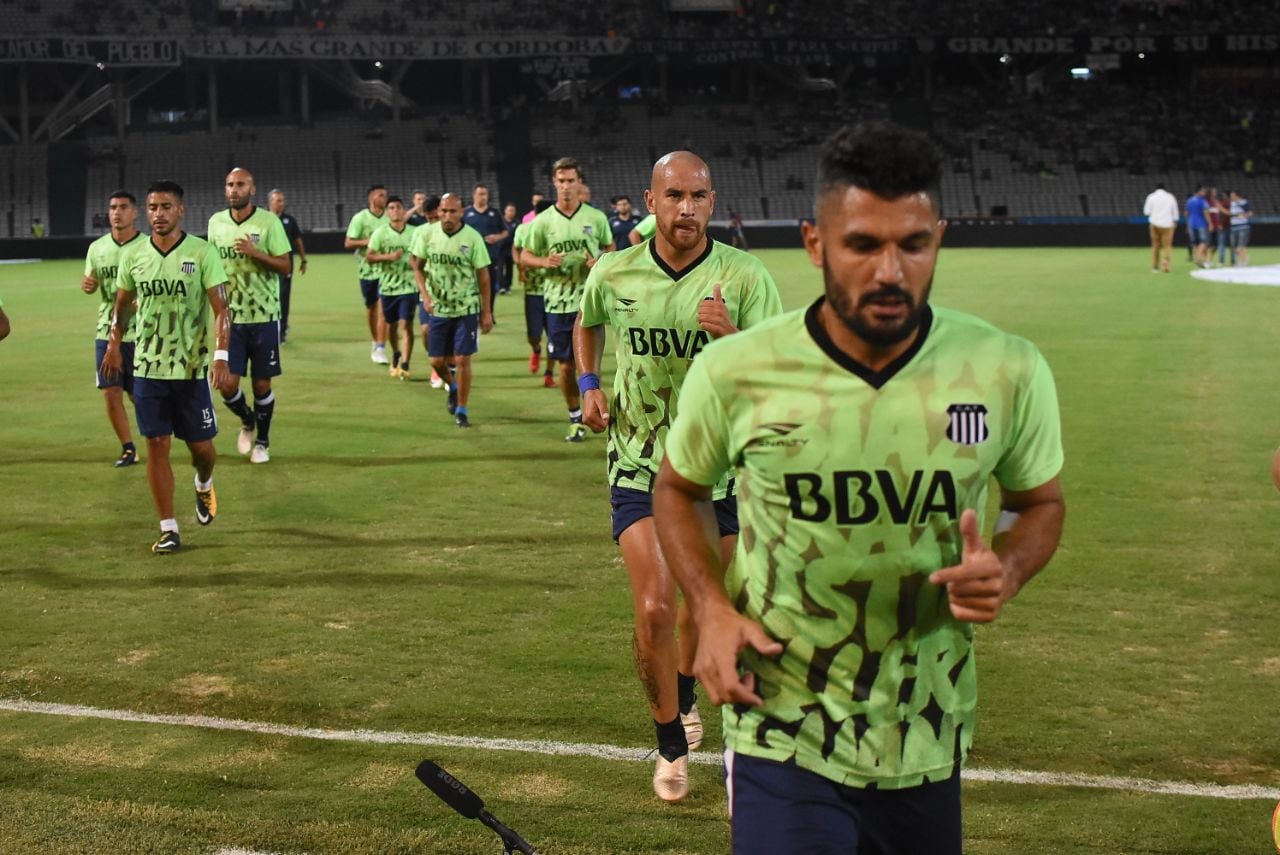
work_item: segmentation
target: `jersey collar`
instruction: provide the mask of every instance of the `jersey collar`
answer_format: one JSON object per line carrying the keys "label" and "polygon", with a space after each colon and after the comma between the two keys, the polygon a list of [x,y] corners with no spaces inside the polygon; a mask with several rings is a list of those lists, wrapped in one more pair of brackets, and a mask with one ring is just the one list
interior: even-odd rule
{"label": "jersey collar", "polygon": [[859,377],[874,389],[880,389],[909,363],[922,348],[930,332],[934,317],[931,307],[927,305],[915,339],[911,346],[881,371],[874,371],[842,351],[832,340],[823,327],[818,315],[821,307],[825,300],[825,295],[813,303],[805,313],[805,325],[810,335],[823,352],[843,368]]}
{"label": "jersey collar", "polygon": [[134,236],[128,240],[123,242],[116,241],[112,234],[111,238],[114,244],[118,247],[123,247],[135,241],[144,234],[140,230],[136,230]]}
{"label": "jersey collar", "polygon": [[649,240],[649,252],[652,259],[657,265],[668,277],[677,282],[695,269],[709,257],[713,249],[714,241],[708,234],[705,239],[706,245],[700,255],[682,269],[678,271],[671,267],[658,253],[656,247],[656,240]]}
{"label": "jersey collar", "polygon": [[572,214],[566,214],[557,207],[559,206],[553,205],[552,207],[559,215],[566,219],[573,219],[578,212],[582,210],[584,203],[579,202],[579,204]]}
{"label": "jersey collar", "polygon": [[181,246],[188,236],[186,232],[183,231],[178,241],[167,251],[161,251],[155,244],[153,239],[149,238],[148,242],[152,247],[160,256],[165,257],[169,256],[174,251]]}
{"label": "jersey collar", "polygon": [[250,203],[250,213],[242,220],[236,220],[235,216],[230,207],[226,209],[230,219],[234,225],[243,225],[256,214],[257,209],[256,205]]}

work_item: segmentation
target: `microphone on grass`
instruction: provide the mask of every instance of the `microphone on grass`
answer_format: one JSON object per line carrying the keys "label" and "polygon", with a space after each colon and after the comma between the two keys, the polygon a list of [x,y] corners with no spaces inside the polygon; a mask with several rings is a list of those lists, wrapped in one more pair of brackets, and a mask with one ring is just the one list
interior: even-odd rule
{"label": "microphone on grass", "polygon": [[537,850],[523,839],[513,830],[503,824],[484,808],[483,800],[462,783],[432,761],[424,759],[418,766],[415,773],[419,780],[442,800],[466,819],[477,819],[498,834],[502,841],[506,853],[520,853],[524,855],[538,855]]}

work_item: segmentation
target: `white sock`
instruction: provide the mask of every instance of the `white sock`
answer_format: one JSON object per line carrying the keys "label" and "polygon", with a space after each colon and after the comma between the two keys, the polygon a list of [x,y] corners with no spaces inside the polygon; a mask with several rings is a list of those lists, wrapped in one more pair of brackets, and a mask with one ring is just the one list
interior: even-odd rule
{"label": "white sock", "polygon": [[201,482],[197,475],[194,479],[195,488],[200,491],[206,491],[211,489],[213,483],[212,478],[205,482]]}
{"label": "white sock", "polygon": [[161,520],[160,525],[161,532],[171,532],[178,533],[179,529],[178,523],[176,519],[172,518]]}

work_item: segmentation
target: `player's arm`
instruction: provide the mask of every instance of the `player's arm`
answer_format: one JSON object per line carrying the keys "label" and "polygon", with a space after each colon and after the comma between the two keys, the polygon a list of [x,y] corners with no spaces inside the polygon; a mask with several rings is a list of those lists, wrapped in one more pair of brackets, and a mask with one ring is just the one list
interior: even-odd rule
{"label": "player's arm", "polygon": [[122,366],[120,347],[124,331],[127,327],[129,317],[133,308],[133,296],[131,291],[119,288],[116,293],[107,338],[107,343],[101,365],[101,370],[104,377],[111,380],[119,376]]}
{"label": "player's arm", "polygon": [[760,625],[738,613],[724,589],[718,528],[712,503],[712,488],[684,477],[664,458],[653,489],[653,505],[655,525],[666,561],[676,578],[698,629],[699,642],[694,670],[712,703],[719,705],[732,702],[758,706],[763,702],[755,690],[754,674],[739,674],[738,657],[748,646],[768,657],[780,655],[784,647],[768,636]]}
{"label": "player's arm", "polygon": [[81,287],[82,291],[87,294],[92,294],[97,291],[100,284],[93,274],[93,269],[90,261],[86,258],[85,271],[82,280]]}
{"label": "player's arm", "polygon": [[269,254],[257,248],[247,236],[243,236],[234,243],[236,251],[244,256],[253,260],[260,266],[279,275],[288,276],[291,272],[291,263],[287,251],[278,255]]}
{"label": "player's arm", "polygon": [[366,248],[370,241],[369,237],[361,238],[357,237],[359,230],[353,227],[357,224],[353,223],[344,238],[344,249],[349,250],[353,250]]}
{"label": "player's arm", "polygon": [[527,267],[547,269],[554,269],[559,267],[563,261],[565,254],[552,252],[545,256],[540,255],[539,252],[549,249],[537,228],[537,220],[530,228],[531,234],[526,244],[523,256]]}
{"label": "player's arm", "polygon": [[643,242],[645,238],[643,236],[635,227],[628,234],[628,240],[632,246],[638,245]]}
{"label": "player's arm", "polygon": [[225,282],[206,290],[206,295],[214,314],[215,351],[210,380],[213,386],[226,394],[232,394],[239,380],[230,373],[227,362],[227,351],[229,347],[230,331],[230,314],[227,299]]}
{"label": "player's arm", "polygon": [[296,235],[292,240],[293,246],[295,251],[299,257],[299,272],[305,275],[307,268],[307,259],[305,247],[301,234],[301,230],[295,221],[295,225],[294,230]]}
{"label": "player's arm", "polygon": [[583,322],[583,313],[579,312],[575,320],[572,336],[577,375],[581,395],[583,423],[596,433],[606,430],[610,421],[610,415],[607,398],[600,386],[599,376],[606,339],[604,324],[586,326]]}

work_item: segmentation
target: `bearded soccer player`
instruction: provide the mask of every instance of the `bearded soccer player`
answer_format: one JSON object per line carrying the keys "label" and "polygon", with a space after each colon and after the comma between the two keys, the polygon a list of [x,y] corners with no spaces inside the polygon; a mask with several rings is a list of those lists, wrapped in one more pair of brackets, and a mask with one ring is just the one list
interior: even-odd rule
{"label": "bearded soccer player", "polygon": [[564,440],[570,442],[582,442],[585,436],[573,355],[573,328],[581,303],[583,286],[591,269],[600,255],[613,249],[612,234],[605,214],[582,201],[580,172],[576,159],[564,157],[553,164],[553,177],[557,193],[556,204],[534,218],[525,241],[522,259],[526,267],[542,269],[550,358],[557,362],[560,386],[568,411],[570,429]]}
{"label": "bearded soccer player", "polygon": [[[281,374],[279,277],[291,273],[290,245],[279,217],[253,204],[256,188],[252,174],[239,167],[229,172],[224,183],[228,208],[211,216],[208,223],[208,241],[216,248],[228,278],[227,292],[231,315],[231,335],[228,366],[232,379],[222,398],[225,404],[241,421],[236,450],[255,464],[270,462],[270,430],[275,407],[272,378]],[[251,375],[254,403],[251,410],[240,387],[240,377]]]}
{"label": "bearded soccer player", "polygon": [[[810,260],[823,271],[824,293],[814,304],[707,347],[690,370],[654,492],[655,519],[662,547],[692,610],[700,639],[695,670],[710,700],[722,709],[735,852],[741,855],[842,851],[958,855],[962,850],[960,770],[973,739],[976,699],[974,624],[990,622],[1050,558],[1059,543],[1065,508],[1058,477],[1063,461],[1056,393],[1049,367],[1035,345],[966,314],[929,305],[944,220],[939,219],[940,151],[922,135],[885,122],[839,130],[821,149],[815,221],[802,229]],[[737,472],[741,536],[727,577],[712,523],[712,488],[728,472]],[[989,543],[980,532],[991,477],[999,484],[1001,510]]]}
{"label": "bearded soccer player", "polygon": [[121,343],[122,367],[120,374],[111,378],[104,377],[101,367],[108,341],[108,335],[116,293],[116,282],[121,258],[145,241],[135,224],[137,212],[136,199],[131,193],[121,190],[112,194],[108,201],[108,219],[111,231],[93,242],[87,252],[81,288],[84,293],[99,295],[98,321],[95,346],[97,385],[103,392],[109,422],[122,446],[122,451],[113,465],[118,468],[137,463],[137,454],[123,402],[124,395],[133,396],[134,324],[132,319],[123,334]]}
{"label": "bearded soccer player", "polygon": [[[490,258],[482,235],[463,222],[463,210],[460,198],[451,192],[441,196],[439,223],[419,228],[409,249],[415,258],[414,271],[422,300],[430,316],[429,356],[434,369],[446,382],[449,412],[454,415],[457,428],[469,428],[469,398],[472,382],[472,355],[478,351],[478,332],[489,333],[493,328],[491,283],[489,277]],[[450,361],[456,370],[456,375],[450,373]]]}
{"label": "bearded soccer player", "polygon": [[[693,666],[698,634],[684,609],[676,610],[676,584],[660,550],[652,516],[651,491],[671,422],[679,412],[682,381],[697,356],[710,341],[756,325],[783,311],[772,277],[758,260],[712,240],[705,231],[716,201],[708,166],[693,153],[677,150],[656,162],[644,200],[656,215],[657,233],[653,241],[601,258],[587,279],[574,343],[585,424],[596,432],[608,429],[608,477],[611,485],[612,529],[628,571],[635,609],[634,658],[656,731],[658,753],[653,780],[654,792],[667,802],[683,799],[688,791],[688,752],[701,744],[702,726],[695,701]],[[716,486],[714,495],[720,551],[726,564],[732,554],[738,530],[732,483],[726,475]],[[606,325],[612,330],[617,361],[612,403],[606,399],[598,379]]]}
{"label": "bearded soccer player", "polygon": [[[169,458],[173,436],[187,443],[195,469],[196,519],[203,526],[213,522],[218,508],[212,480],[216,452],[212,441],[218,430],[208,383],[225,392],[235,387],[228,366],[230,319],[223,268],[215,247],[181,230],[183,189],[173,181],[155,181],[149,188],[145,203],[152,237],[121,260],[113,315],[101,369],[109,379],[122,373],[121,343],[135,297],[138,305],[135,337],[134,400],[139,430],[147,440],[146,474],[160,520],[161,535],[151,550],[160,556],[180,550],[179,525],[174,512],[174,477]],[[216,343],[211,368],[208,342],[211,310]]]}
{"label": "bearded soccer player", "polygon": [[412,326],[413,317],[418,301],[418,292],[413,271],[410,265],[410,246],[416,228],[407,224],[408,211],[399,196],[390,196],[387,201],[387,223],[376,230],[371,237],[366,252],[366,261],[377,266],[380,279],[379,295],[394,352],[389,376],[403,380],[410,380],[410,363],[414,342]]}
{"label": "bearded soccer player", "polygon": [[372,185],[369,189],[367,199],[368,207],[358,212],[350,221],[344,241],[344,249],[356,250],[359,260],[358,274],[371,338],[371,361],[378,364],[390,364],[386,353],[387,327],[384,316],[379,307],[377,272],[366,259],[365,254],[369,239],[375,230],[386,222],[387,191],[383,185]]}

